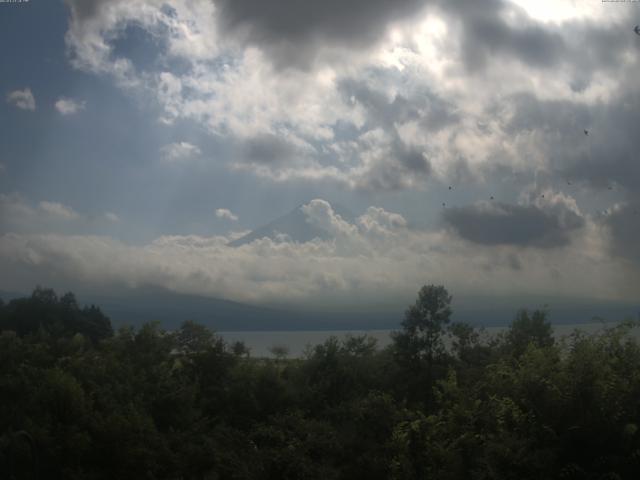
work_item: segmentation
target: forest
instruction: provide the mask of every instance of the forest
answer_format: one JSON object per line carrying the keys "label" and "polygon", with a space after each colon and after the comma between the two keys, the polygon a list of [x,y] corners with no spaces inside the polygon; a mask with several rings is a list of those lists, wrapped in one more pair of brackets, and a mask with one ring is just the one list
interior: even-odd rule
{"label": "forest", "polygon": [[578,331],[562,339],[554,338],[549,310],[519,311],[503,334],[489,337],[470,325],[452,322],[451,295],[443,286],[422,286],[413,305],[409,306],[390,346],[382,349],[368,336],[334,337],[309,349],[304,358],[254,358],[243,343],[229,344],[204,326],[186,320],[176,331],[165,331],[157,322],[115,330],[98,306],[81,307],[72,292],[59,296],[53,290],[37,287],[30,297],[0,303],[0,479],[367,479],[640,479],[640,346],[634,333],[639,324],[630,320],[588,335]]}

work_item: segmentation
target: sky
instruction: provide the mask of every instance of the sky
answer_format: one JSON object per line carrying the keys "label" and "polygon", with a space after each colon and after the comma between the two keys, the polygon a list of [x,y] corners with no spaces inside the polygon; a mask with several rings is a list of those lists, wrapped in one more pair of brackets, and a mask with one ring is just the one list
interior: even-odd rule
{"label": "sky", "polygon": [[[639,2],[508,0],[271,0],[32,0],[0,6],[0,291],[30,291],[37,283],[63,290],[101,290],[155,286],[173,291],[256,304],[319,307],[330,305],[356,306],[379,302],[406,304],[423,284],[444,284],[455,296],[518,297],[527,295],[637,303],[640,293],[640,39],[633,27],[640,23]],[[300,206],[308,225],[327,234],[302,243],[285,234],[232,247],[228,243]],[[354,213],[353,218],[342,218],[336,204]]]}

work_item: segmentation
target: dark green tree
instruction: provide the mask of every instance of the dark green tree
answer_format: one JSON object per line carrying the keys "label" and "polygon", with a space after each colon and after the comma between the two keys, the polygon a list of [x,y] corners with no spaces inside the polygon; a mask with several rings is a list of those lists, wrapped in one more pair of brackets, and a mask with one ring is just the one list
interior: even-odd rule
{"label": "dark green tree", "polygon": [[422,287],[418,294],[415,304],[408,308],[405,314],[405,318],[402,323],[403,331],[394,335],[394,342],[398,356],[403,360],[416,364],[421,364],[430,367],[436,358],[444,353],[443,337],[446,325],[450,322],[452,311],[450,307],[452,298],[444,286],[427,285]]}
{"label": "dark green tree", "polygon": [[402,323],[403,331],[392,334],[394,356],[404,373],[398,378],[399,394],[408,396],[413,401],[429,403],[432,396],[431,391],[435,377],[435,363],[444,358],[445,350],[443,338],[452,313],[450,306],[452,298],[444,286],[429,285],[421,287],[415,304],[409,307],[405,313],[405,318]]}
{"label": "dark green tree", "polygon": [[529,345],[531,343],[538,347],[548,347],[554,344],[553,330],[548,318],[548,312],[545,310],[536,310],[531,314],[525,309],[518,312],[515,318],[509,327],[505,337],[507,348],[511,354],[518,357],[524,353]]}

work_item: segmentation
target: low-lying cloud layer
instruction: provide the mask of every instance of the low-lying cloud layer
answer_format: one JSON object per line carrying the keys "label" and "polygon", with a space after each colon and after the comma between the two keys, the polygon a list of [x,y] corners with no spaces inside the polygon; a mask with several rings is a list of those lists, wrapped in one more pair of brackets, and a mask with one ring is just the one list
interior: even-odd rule
{"label": "low-lying cloud layer", "polygon": [[[629,271],[622,262],[614,261],[607,252],[606,233],[600,225],[571,213],[546,211],[545,215],[559,219],[550,231],[526,240],[515,234],[499,241],[461,237],[450,231],[420,231],[409,229],[403,216],[372,206],[352,223],[346,221],[324,200],[316,199],[301,207],[309,223],[329,233],[328,239],[301,243],[289,241],[284,237],[274,240],[265,238],[237,247],[228,246],[230,237],[164,236],[147,245],[133,246],[105,236],[83,235],[9,233],[0,237],[0,287],[24,283],[23,289],[43,279],[54,279],[66,288],[96,286],[107,292],[111,285],[156,285],[178,292],[226,298],[240,301],[315,307],[334,302],[355,305],[384,301],[401,304],[423,283],[443,283],[460,295],[472,293],[478,295],[537,294],[583,296],[585,292],[597,292],[599,298],[625,300],[637,298],[638,285],[629,281]],[[536,227],[549,228],[549,220],[539,221],[535,208],[502,206],[491,208],[506,215],[504,222],[513,221],[521,226],[527,222]],[[536,248],[536,238],[557,238],[558,224],[564,222],[569,227],[581,223],[581,235],[575,237],[570,248],[563,242],[542,242],[543,248]],[[484,217],[470,219],[457,217],[453,217],[466,237]]]}

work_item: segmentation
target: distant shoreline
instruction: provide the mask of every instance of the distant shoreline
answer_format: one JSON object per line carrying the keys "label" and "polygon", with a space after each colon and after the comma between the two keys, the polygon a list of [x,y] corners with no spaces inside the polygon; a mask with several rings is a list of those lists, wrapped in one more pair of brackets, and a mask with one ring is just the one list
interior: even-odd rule
{"label": "distant shoreline", "polygon": [[[336,330],[276,330],[232,331],[221,331],[215,332],[228,342],[242,341],[250,350],[252,357],[272,357],[271,348],[275,346],[285,346],[288,350],[288,356],[292,358],[300,358],[303,354],[308,345],[314,346],[322,343],[332,336],[342,338],[348,335],[360,336],[365,334],[376,338],[378,348],[383,348],[391,343],[390,333],[400,329],[400,325],[397,329],[386,329],[358,330],[354,329]],[[602,329],[619,325],[623,321],[605,321],[569,324],[552,324],[554,336],[559,339],[579,330],[585,333],[594,333]],[[508,326],[474,327],[479,330],[483,330],[489,337],[506,330]],[[635,333],[640,337],[640,329]]]}

